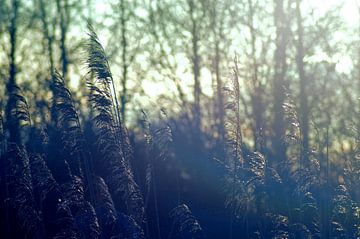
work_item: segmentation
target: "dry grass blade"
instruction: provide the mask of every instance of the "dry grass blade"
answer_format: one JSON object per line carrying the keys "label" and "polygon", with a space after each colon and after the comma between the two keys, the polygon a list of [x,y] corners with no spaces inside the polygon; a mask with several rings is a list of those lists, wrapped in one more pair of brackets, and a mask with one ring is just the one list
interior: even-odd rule
{"label": "dry grass blade", "polygon": [[63,78],[56,70],[53,75],[52,87],[54,95],[53,106],[52,110],[56,112],[57,120],[56,118],[57,126],[57,130],[60,135],[62,143],[62,148],[61,152],[62,156],[66,159],[69,164],[71,171],[71,173],[78,176],[82,175],[81,165],[82,155],[82,134],[79,120],[78,115],[76,111],[70,91],[66,87]]}
{"label": "dry grass blade", "polygon": [[22,228],[27,236],[36,238],[40,236],[41,221],[35,205],[29,161],[26,151],[15,144],[10,144],[8,148],[8,152],[3,156],[2,160],[4,164],[2,170],[4,170],[4,174],[6,186],[5,198],[7,206],[16,213],[16,218],[21,224]]}
{"label": "dry grass blade", "polygon": [[95,196],[94,205],[95,209],[101,228],[102,234],[102,238],[110,238],[118,236],[119,231],[120,231],[117,212],[110,193],[108,187],[105,182],[101,177],[95,176],[94,179],[94,188]]}
{"label": "dry grass blade", "polygon": [[44,222],[45,230],[47,237],[61,238],[60,234],[63,235],[63,238],[75,238],[76,233],[74,226],[74,220],[70,211],[63,210],[61,203],[62,196],[60,190],[59,186],[53,177],[50,170],[47,167],[42,157],[38,154],[34,154],[30,156],[30,162],[34,192],[38,202],[38,206],[42,213],[42,218]]}
{"label": "dry grass blade", "polygon": [[87,43],[88,55],[87,64],[90,71],[94,73],[96,76],[98,80],[102,80],[109,84],[110,83],[112,82],[112,76],[107,58],[104,49],[100,43],[98,37],[90,23],[89,25],[88,23],[88,33],[89,39]]}
{"label": "dry grass blade", "polygon": [[95,110],[95,115],[94,119],[95,123],[95,131],[97,138],[97,148],[102,161],[96,158],[95,162],[101,170],[100,174],[104,179],[112,194],[114,202],[118,210],[125,212],[134,218],[138,225],[144,226],[146,222],[144,204],[142,195],[138,186],[134,179],[131,169],[127,163],[125,158],[124,145],[124,141],[119,139],[118,130],[123,130],[123,127],[118,128],[115,123],[114,117],[111,110],[112,104],[108,87],[102,88],[102,89],[93,84],[88,83],[91,90],[90,100]]}
{"label": "dry grass blade", "polygon": [[201,227],[199,223],[193,215],[188,206],[184,204],[181,204],[173,209],[170,213],[171,218],[172,217],[177,233],[178,238],[187,238],[196,239],[205,238],[204,234]]}
{"label": "dry grass blade", "polygon": [[29,108],[26,99],[24,98],[20,89],[17,85],[12,85],[10,88],[9,97],[7,105],[7,109],[6,122],[9,133],[10,134],[9,141],[21,144],[21,136],[20,127],[24,125],[30,124],[30,119]]}
{"label": "dry grass blade", "polygon": [[97,217],[95,211],[93,207],[85,198],[84,186],[82,182],[81,178],[74,176],[71,182],[66,183],[61,186],[61,189],[63,193],[62,206],[64,208],[69,208],[74,218],[77,232],[80,238],[94,239],[99,238],[100,233],[100,229]]}

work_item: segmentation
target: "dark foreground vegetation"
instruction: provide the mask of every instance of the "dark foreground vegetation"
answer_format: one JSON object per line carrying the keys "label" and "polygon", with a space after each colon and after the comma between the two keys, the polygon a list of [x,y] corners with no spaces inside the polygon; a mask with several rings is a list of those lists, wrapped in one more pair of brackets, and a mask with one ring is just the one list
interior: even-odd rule
{"label": "dark foreground vegetation", "polygon": [[149,122],[145,113],[141,122],[141,133],[129,132],[124,125],[118,107],[118,100],[112,96],[113,79],[103,50],[94,31],[89,26],[88,54],[87,65],[94,80],[88,79],[90,119],[81,123],[71,94],[65,86],[62,76],[55,70],[49,83],[52,93],[51,121],[44,127],[31,126],[27,103],[16,84],[7,84],[7,90],[9,94],[5,117],[7,123],[2,126],[1,159],[1,208],[1,238],[221,238],[225,237],[236,238],[349,238],[358,236],[359,208],[353,198],[355,192],[348,189],[356,181],[351,181],[354,171],[349,173],[341,184],[330,179],[328,156],[309,153],[306,160],[300,157],[292,160],[284,158],[272,163],[260,152],[250,150],[242,141],[239,113],[239,87],[236,62],[230,87],[226,89],[229,99],[226,109],[230,115],[227,122],[225,139],[215,139],[196,129],[196,125],[188,124],[183,118],[168,119],[164,110],[162,120],[154,126]]}
{"label": "dark foreground vegetation", "polygon": [[[66,38],[71,17],[71,9],[77,6],[73,1],[57,0],[52,4],[42,0],[34,1],[38,8],[26,27],[31,28],[33,23],[41,26],[42,42],[48,69],[33,59],[26,59],[19,53],[20,23],[29,16],[22,11],[33,4],[18,0],[0,1],[0,37],[0,43],[5,42],[6,51],[0,53],[0,59],[7,58],[7,64],[0,63],[0,78],[2,85],[0,120],[0,238],[59,239],[107,239],[268,238],[360,238],[360,166],[359,162],[360,120],[358,97],[360,86],[358,65],[350,77],[335,71],[336,65],[331,60],[311,61],[308,56],[319,56],[321,50],[330,55],[337,50],[328,38],[337,22],[331,12],[312,25],[302,16],[301,0],[281,0],[269,1],[263,6],[260,1],[180,1],[172,6],[172,1],[155,1],[149,5],[148,16],[148,39],[155,39],[155,51],[146,50],[161,60],[152,60],[148,71],[163,74],[175,84],[178,98],[170,98],[161,110],[149,107],[134,113],[130,103],[133,92],[127,87],[135,68],[131,54],[135,34],[132,23],[131,1],[119,1],[119,32],[114,32],[122,47],[107,55],[93,27],[100,28],[94,19],[88,16],[87,38],[82,36],[81,47],[69,50],[70,41]],[[242,9],[245,13],[246,26],[248,31],[247,48],[233,59],[226,58],[226,38],[234,34],[230,29],[234,22],[228,17]],[[191,101],[174,74],[173,60],[163,60],[178,50],[178,39],[188,51],[191,73],[194,83]],[[214,53],[210,64],[214,79],[213,96],[203,95],[200,81],[201,71],[207,63],[200,60],[207,52],[203,50],[206,43],[212,46],[205,50]],[[265,10],[274,7],[274,38],[266,39],[266,31],[260,32],[259,18],[268,17]],[[109,56],[118,54],[122,57],[120,85],[110,69]],[[80,80],[80,95],[69,86],[76,73],[73,69],[75,65],[88,71]],[[19,76],[36,69],[40,72],[33,80],[38,87],[32,87],[18,80]],[[180,25],[173,18],[172,11],[183,4],[188,11]],[[187,34],[172,37],[181,25]],[[49,9],[57,10],[56,18],[52,22]],[[273,55],[269,61],[268,54],[273,51]],[[224,67],[226,60],[231,67]],[[233,9],[241,2],[239,9]]]}

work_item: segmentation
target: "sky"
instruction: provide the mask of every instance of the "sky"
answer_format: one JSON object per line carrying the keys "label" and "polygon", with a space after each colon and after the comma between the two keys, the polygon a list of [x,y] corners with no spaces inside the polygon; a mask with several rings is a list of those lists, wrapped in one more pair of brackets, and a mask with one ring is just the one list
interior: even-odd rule
{"label": "sky", "polygon": [[313,6],[314,8],[324,12],[334,6],[339,6],[340,8],[339,10],[344,18],[344,19],[349,25],[353,26],[359,22],[359,19],[357,6],[360,2],[359,0],[308,0],[304,1],[310,6]]}
{"label": "sky", "polygon": [[[344,7],[343,5],[342,13],[346,21],[351,25],[355,24],[359,22],[359,13],[357,8],[360,3],[360,1],[356,0],[345,0]],[[338,2],[335,0],[330,0],[333,2]]]}

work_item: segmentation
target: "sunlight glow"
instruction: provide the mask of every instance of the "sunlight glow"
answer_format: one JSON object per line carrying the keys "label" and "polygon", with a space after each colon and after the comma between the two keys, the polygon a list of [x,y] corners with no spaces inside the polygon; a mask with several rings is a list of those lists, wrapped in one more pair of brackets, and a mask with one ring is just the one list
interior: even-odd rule
{"label": "sunlight glow", "polygon": [[[324,1],[304,0],[303,3],[304,11],[304,15],[314,10],[314,14],[317,16],[321,16],[331,9],[337,10],[341,13],[340,16],[343,20],[345,24],[344,28],[346,32],[340,31],[334,34],[334,40],[345,41],[349,31],[357,30],[359,22],[359,12],[360,0],[328,0]],[[176,87],[174,81],[170,79],[164,80],[164,76],[158,73],[154,74],[150,73],[148,74],[152,77],[141,80],[142,93],[153,99],[166,95],[168,96],[176,94]],[[179,54],[172,59],[177,63],[178,67],[176,71],[176,76],[181,87],[186,96],[190,100],[192,100],[192,92],[193,78],[189,59],[184,55]],[[309,57],[305,57],[307,61],[312,62],[331,61],[336,64],[336,70],[340,73],[349,74],[353,69],[353,60],[351,57],[340,54],[338,54],[331,59],[322,53],[318,53]],[[208,96],[213,96],[213,91],[212,74],[208,68],[201,68],[201,81],[203,93]],[[112,12],[111,6],[108,1],[102,0],[94,2],[94,7],[96,10],[96,15],[105,15]],[[106,47],[108,42],[109,36],[105,34],[99,34],[100,42]],[[79,79],[76,77],[72,77],[71,87],[75,89],[79,86]],[[148,14],[143,9],[136,11],[137,15],[144,17]],[[142,66],[142,61],[146,62],[147,56],[138,56],[140,60],[140,66]],[[105,17],[103,24],[105,25],[109,25]],[[115,71],[113,75],[117,76],[122,75]],[[230,51],[235,53],[234,49]],[[234,45],[238,47],[239,44]],[[236,52],[239,50],[237,47]]]}

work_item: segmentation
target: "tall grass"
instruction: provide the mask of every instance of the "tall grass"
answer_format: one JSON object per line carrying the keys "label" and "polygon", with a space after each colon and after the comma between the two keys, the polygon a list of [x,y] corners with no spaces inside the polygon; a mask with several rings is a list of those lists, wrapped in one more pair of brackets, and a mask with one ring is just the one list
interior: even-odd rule
{"label": "tall grass", "polygon": [[[225,90],[228,102],[225,106],[226,136],[221,143],[206,132],[196,132],[202,135],[194,135],[187,121],[190,117],[169,118],[163,110],[161,120],[152,123],[144,112],[140,131],[128,131],[119,112],[117,92],[106,54],[93,28],[88,26],[87,56],[89,99],[92,116],[81,122],[72,93],[66,86],[62,75],[55,70],[51,78],[51,89],[53,94],[50,123],[44,126],[32,125],[27,103],[19,87],[13,85],[8,93],[7,114],[0,121],[1,152],[0,165],[0,238],[110,238],[286,238],[357,238],[359,234],[360,216],[356,190],[347,179],[340,183],[322,179],[324,157],[320,152],[310,152],[305,163],[299,152],[286,159],[279,159],[280,164],[271,164],[267,155],[251,150],[243,141],[243,121],[240,110],[241,87],[239,79],[241,72],[235,60],[231,83]],[[295,138],[299,135],[295,105],[287,102],[282,106],[289,119],[288,137]],[[188,140],[191,135],[203,141]],[[294,140],[295,145],[302,140]],[[353,169],[351,176],[357,175]]]}

